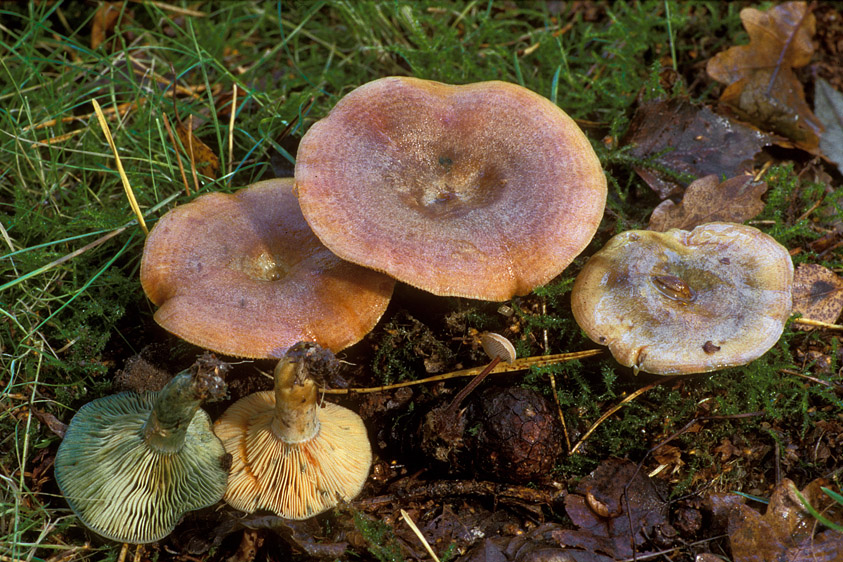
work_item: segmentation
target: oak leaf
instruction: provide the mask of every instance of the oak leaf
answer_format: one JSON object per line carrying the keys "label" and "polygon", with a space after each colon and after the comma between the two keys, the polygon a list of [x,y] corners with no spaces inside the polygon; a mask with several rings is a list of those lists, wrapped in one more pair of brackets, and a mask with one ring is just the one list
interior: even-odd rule
{"label": "oak leaf", "polygon": [[805,101],[804,91],[793,70],[809,63],[814,51],[812,41],[817,21],[805,2],[785,2],[765,12],[752,8],[744,8],[740,14],[742,22],[750,37],[750,45],[736,46],[714,56],[707,64],[707,73],[715,80],[728,85],[721,95],[721,101],[735,108],[740,116],[761,127],[789,138],[795,146],[813,152],[817,150],[822,126]]}
{"label": "oak leaf", "polygon": [[747,175],[735,177],[722,182],[713,174],[694,181],[688,186],[681,203],[677,204],[670,200],[665,200],[655,208],[650,219],[649,230],[664,231],[673,228],[689,230],[700,224],[717,221],[734,222],[740,223],[753,218],[762,211],[765,205],[761,198],[768,188],[765,182],[755,182],[752,177]]}
{"label": "oak leaf", "polygon": [[[835,323],[843,308],[843,280],[829,269],[817,264],[802,264],[795,269],[792,293],[793,297],[793,311],[802,315],[803,317],[827,323]],[[804,330],[810,330],[814,327],[799,324],[795,327]]]}

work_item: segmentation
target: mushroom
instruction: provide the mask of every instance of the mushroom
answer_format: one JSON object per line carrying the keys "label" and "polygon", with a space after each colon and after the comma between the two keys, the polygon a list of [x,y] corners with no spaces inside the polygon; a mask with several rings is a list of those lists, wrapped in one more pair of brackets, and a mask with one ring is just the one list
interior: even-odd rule
{"label": "mushroom", "polygon": [[715,222],[698,226],[691,231],[672,229],[666,232],[630,231],[618,234],[588,261],[575,281],[571,297],[573,316],[592,341],[608,346],[617,361],[634,369],[661,375],[699,373],[745,364],[759,357],[776,343],[790,314],[793,267],[788,251],[771,237],[752,227],[731,223]]}
{"label": "mushroom", "polygon": [[160,392],[124,392],[95,400],[83,406],[71,420],[55,459],[55,475],[58,486],[74,512],[85,525],[98,534],[116,541],[141,544],[159,540],[171,532],[184,513],[211,505],[222,499],[226,488],[229,459],[220,441],[213,433],[209,416],[199,408],[200,402],[208,398],[221,398],[225,393],[225,384],[215,372],[200,372],[194,376],[188,370],[172,378]]}
{"label": "mushroom", "polygon": [[295,168],[296,188],[304,216],[322,242],[341,258],[384,272],[404,282],[435,294],[499,301],[527,293],[558,275],[591,240],[603,215],[607,190],[606,180],[595,152],[575,122],[549,100],[518,85],[496,81],[465,85],[452,85],[406,77],[388,77],[365,84],[346,95],[325,118],[315,123],[301,139]]}
{"label": "mushroom", "polygon": [[215,424],[214,430],[233,457],[230,480],[224,499],[234,508],[250,513],[264,508],[284,518],[300,520],[314,516],[358,495],[367,477],[372,461],[372,455],[366,429],[361,418],[349,409],[327,402],[317,404],[317,387],[308,374],[319,361],[325,363],[328,352],[311,343],[298,343],[290,348],[275,368],[275,390],[255,393],[241,399],[232,405]]}
{"label": "mushroom", "polygon": [[374,327],[388,304],[395,281],[383,274],[340,260],[319,242],[304,220],[292,191],[293,179],[285,178],[260,182],[231,194],[209,193],[170,211],[155,225],[146,242],[141,267],[141,283],[150,300],[160,307],[153,318],[165,329],[194,344],[227,355],[255,358],[281,357],[288,347],[301,340],[313,340],[336,352],[358,341]]}

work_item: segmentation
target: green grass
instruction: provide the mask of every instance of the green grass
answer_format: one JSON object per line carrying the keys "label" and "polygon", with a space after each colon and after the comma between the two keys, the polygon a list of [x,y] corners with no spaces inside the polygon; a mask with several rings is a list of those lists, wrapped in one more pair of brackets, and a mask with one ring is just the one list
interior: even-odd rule
{"label": "green grass", "polygon": [[[33,413],[50,414],[66,423],[83,403],[111,392],[111,376],[129,356],[164,336],[151,319],[153,311],[137,280],[144,237],[129,209],[111,152],[92,113],[93,97],[106,109],[129,103],[134,109],[108,120],[125,170],[150,227],[167,209],[196,197],[185,193],[176,161],[190,165],[168,139],[163,118],[195,118],[195,134],[221,157],[217,178],[200,177],[200,192],[227,191],[290,170],[297,138],[351,89],[383,75],[408,75],[454,83],[501,79],[519,83],[551,99],[581,123],[606,168],[610,183],[609,205],[617,222],[601,230],[586,252],[591,255],[615,232],[643,224],[655,198],[634,174],[618,140],[625,131],[637,99],[677,94],[712,103],[712,83],[694,82],[700,60],[746,37],[732,4],[647,1],[598,4],[593,21],[587,10],[554,14],[545,3],[337,1],[329,2],[185,4],[205,12],[203,17],[186,17],[157,5],[128,3],[107,45],[89,48],[95,5],[79,2],[0,3],[0,370],[0,553],[15,558],[43,559],[81,547],[87,537],[58,494],[49,469],[35,482],[30,475],[53,455],[59,439]],[[641,433],[668,436],[697,414],[701,400],[713,400],[720,415],[765,409],[767,417],[710,423],[704,432],[679,439],[687,450],[706,451],[738,427],[755,432],[767,423],[802,436],[815,420],[833,417],[841,399],[828,387],[780,374],[780,368],[801,369],[791,350],[816,336],[787,330],[781,346],[752,365],[655,389],[617,414],[590,439],[586,454],[562,460],[558,473],[583,475],[607,455],[642,456],[648,446]],[[517,343],[519,354],[557,353],[592,347],[570,315],[568,293],[583,259],[578,259],[560,278],[530,296],[510,302],[523,337]],[[548,394],[547,373],[556,374],[561,406],[578,414],[569,423],[583,429],[640,382],[608,358],[534,371],[525,380]],[[791,248],[820,237],[836,208],[797,220],[812,205],[822,188],[799,179],[792,165],[776,165],[766,175],[771,187],[760,226]],[[373,339],[383,344],[371,363],[385,381],[423,374],[401,326],[400,310],[377,329]],[[494,307],[462,300],[452,306],[467,327],[479,330],[507,326]],[[449,361],[460,352],[452,341],[436,333],[430,345]],[[116,546],[103,544],[76,554],[81,559],[116,558]],[[684,78],[669,92],[657,80],[662,67],[676,67]],[[391,544],[372,546],[376,560],[397,557]],[[234,127],[229,127],[230,92],[239,87]],[[841,270],[840,251],[823,258],[824,264]],[[701,468],[714,459],[709,452],[688,460]],[[811,261],[817,257],[805,251],[795,259]]]}

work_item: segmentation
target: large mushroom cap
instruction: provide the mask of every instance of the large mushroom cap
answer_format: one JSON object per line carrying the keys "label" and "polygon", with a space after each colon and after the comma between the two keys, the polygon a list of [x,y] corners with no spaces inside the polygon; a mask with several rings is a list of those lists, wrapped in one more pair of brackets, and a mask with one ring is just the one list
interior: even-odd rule
{"label": "large mushroom cap", "polygon": [[161,307],[155,312],[155,320],[167,330],[196,345],[229,355],[258,358],[281,357],[288,347],[301,340],[313,340],[336,352],[358,341],[373,328],[388,304],[395,281],[383,274],[340,260],[319,242],[304,220],[292,190],[293,180],[289,178],[259,182],[233,194],[209,193],[170,211],[155,225],[146,242],[141,267],[141,283],[150,300]]}
{"label": "large mushroom cap", "polygon": [[358,495],[363,487],[371,465],[372,455],[366,429],[361,418],[349,409],[327,402],[317,404],[316,384],[308,376],[308,362],[322,351],[307,342],[293,346],[279,363],[275,373],[276,391],[259,392],[245,397],[232,404],[215,424],[214,430],[233,457],[230,480],[224,500],[234,508],[250,513],[261,509],[271,511],[284,518],[300,520],[314,516]]}
{"label": "large mushroom cap", "polygon": [[345,96],[326,117],[312,126],[299,143],[295,173],[297,190],[303,214],[319,238],[340,257],[387,273],[400,280],[436,294],[500,301],[526,293],[558,275],[589,243],[602,217],[606,195],[606,180],[593,149],[574,121],[548,100],[520,86],[503,82],[488,82],[458,86],[404,77],[390,77],[367,83]]}
{"label": "large mushroom cap", "polygon": [[[56,481],[71,508],[85,525],[104,537],[121,542],[146,543],[159,540],[171,532],[184,513],[211,505],[221,500],[225,492],[228,474],[227,455],[220,441],[213,433],[209,416],[198,407],[199,398],[185,395],[193,391],[190,373],[176,376],[161,392],[132,393],[126,392],[101,398],[84,405],[73,417],[56,455],[55,466]],[[156,407],[162,419],[151,416]]]}
{"label": "large mushroom cap", "polygon": [[688,231],[673,229],[666,232],[631,231],[618,234],[587,262],[574,284],[572,295],[572,310],[577,322],[593,341],[607,346],[621,364],[656,374],[698,373],[748,363],[764,353],[777,342],[791,311],[791,291],[793,267],[788,251],[771,237],[752,227],[728,223],[709,223]]}

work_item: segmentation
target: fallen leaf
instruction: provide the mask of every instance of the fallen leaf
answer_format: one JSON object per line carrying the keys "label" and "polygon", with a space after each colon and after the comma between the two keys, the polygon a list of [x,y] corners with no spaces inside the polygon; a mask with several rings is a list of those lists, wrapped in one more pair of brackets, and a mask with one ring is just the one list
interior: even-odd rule
{"label": "fallen leaf", "polygon": [[92,50],[95,50],[109,38],[114,35],[115,28],[122,16],[122,23],[128,23],[132,17],[132,12],[129,10],[124,11],[124,2],[107,2],[100,5],[94,15],[91,26],[91,38],[90,45]]}
{"label": "fallen leaf", "polygon": [[583,549],[592,552],[600,552],[616,558],[627,558],[633,555],[632,544],[638,547],[648,544],[648,539],[658,533],[659,528],[668,526],[667,517],[667,505],[655,488],[654,481],[637,471],[635,463],[620,459],[607,459],[578,485],[577,494],[569,494],[564,501],[567,514],[579,530],[561,530],[554,533],[554,537],[564,546]]}
{"label": "fallen leaf", "polygon": [[[802,264],[796,268],[794,273],[793,290],[793,311],[800,314],[806,318],[828,323],[835,323],[843,308],[843,279],[828,269],[818,264]],[[802,330],[813,330],[812,326],[796,324],[795,327]]]}
{"label": "fallen leaf", "polygon": [[633,146],[629,154],[647,164],[635,166],[635,170],[663,199],[680,194],[689,183],[698,178],[714,174],[719,177],[735,177],[752,170],[754,156],[765,146],[776,144],[776,138],[731,118],[716,114],[706,107],[700,107],[679,99],[643,103],[635,112],[624,142]]}
{"label": "fallen leaf", "polygon": [[735,177],[720,183],[717,176],[711,175],[696,180],[688,186],[681,203],[677,204],[670,200],[665,200],[655,208],[650,218],[649,229],[662,232],[672,228],[690,230],[701,224],[716,221],[743,222],[754,217],[762,211],[765,205],[761,198],[768,188],[765,182],[754,182],[751,176],[746,175]]}
{"label": "fallen leaf", "polygon": [[209,147],[194,134],[189,126],[177,119],[176,127],[176,131],[188,158],[195,166],[196,171],[212,179],[216,179],[220,167],[220,163],[219,159],[212,149]]}
{"label": "fallen leaf", "polygon": [[825,156],[837,165],[838,169],[843,173],[843,93],[836,90],[827,82],[822,79],[818,79],[815,84],[815,110],[817,117],[825,128],[820,139],[820,148]]}
{"label": "fallen leaf", "polygon": [[67,425],[59,420],[53,414],[34,408],[32,411],[39,420],[46,425],[49,430],[60,438],[63,438],[67,429]]}
{"label": "fallen leaf", "polygon": [[[736,505],[729,513],[728,531],[734,562],[764,562],[778,560],[810,560],[818,562],[840,561],[840,554],[843,550],[843,533],[829,530],[819,532],[814,519],[791,492],[792,481],[785,477],[774,489],[766,512],[763,516],[747,505]],[[820,486],[829,485],[826,480],[811,482],[801,493],[817,510],[824,511],[834,520],[840,517],[841,508],[833,506],[830,498],[821,493]]]}
{"label": "fallen leaf", "polygon": [[728,85],[721,95],[720,101],[735,108],[739,116],[764,129],[773,131],[792,140],[795,146],[808,151],[816,151],[822,126],[805,101],[804,91],[793,70],[808,64],[814,51],[812,41],[817,22],[805,2],[785,2],[765,12],[752,8],[745,8],[740,12],[741,20],[750,38],[750,45],[736,46],[716,55],[707,63],[707,73],[715,80]]}

